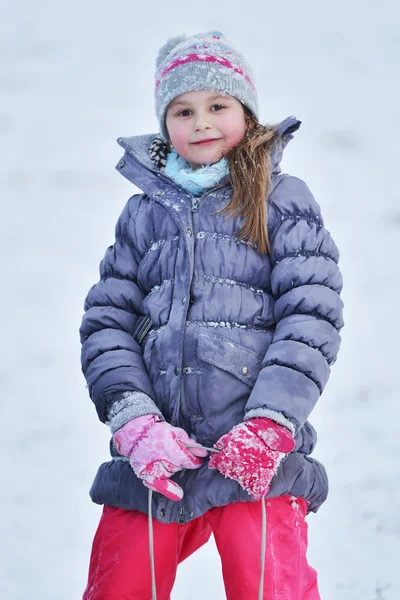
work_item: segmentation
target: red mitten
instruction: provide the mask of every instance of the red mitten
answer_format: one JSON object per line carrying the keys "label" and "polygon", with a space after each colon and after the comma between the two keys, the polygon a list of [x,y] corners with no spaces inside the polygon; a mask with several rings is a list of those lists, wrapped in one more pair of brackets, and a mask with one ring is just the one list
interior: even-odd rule
{"label": "red mitten", "polygon": [[209,468],[217,469],[226,477],[236,480],[254,499],[258,500],[267,495],[270,488],[270,483],[284,457],[294,449],[295,443],[293,436],[287,428],[265,417],[256,417],[239,424],[217,441],[214,447],[221,451],[212,455],[209,461]]}

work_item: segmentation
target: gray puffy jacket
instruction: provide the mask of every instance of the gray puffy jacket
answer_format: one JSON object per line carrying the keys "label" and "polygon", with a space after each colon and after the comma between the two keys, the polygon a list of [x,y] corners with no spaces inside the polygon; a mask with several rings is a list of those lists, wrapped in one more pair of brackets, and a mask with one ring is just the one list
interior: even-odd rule
{"label": "gray puffy jacket", "polygon": [[[325,387],[339,349],[343,304],[341,299],[342,279],[338,266],[339,252],[323,222],[318,204],[302,179],[281,173],[279,164],[285,147],[301,123],[293,116],[279,124],[279,137],[272,153],[273,171],[272,186],[268,199],[268,229],[273,251],[262,256],[245,241],[237,241],[235,234],[243,225],[243,218],[211,214],[228,203],[232,191],[228,176],[196,198],[163,173],[148,155],[155,134],[117,139],[125,152],[116,169],[144,192],[129,199],[117,223],[115,243],[108,248],[100,266],[100,280],[88,292],[81,327],[82,369],[100,420],[112,424],[112,431],[137,415],[159,413],[172,424],[184,428],[194,440],[209,447],[236,424],[255,415],[269,416],[291,428],[295,435],[296,449],[283,462],[272,482],[269,497],[289,494],[307,499],[314,513],[326,498],[328,486],[325,468],[311,456],[317,436],[307,419]],[[153,493],[153,516],[161,522],[187,522],[215,506],[253,499],[234,481],[223,477],[218,471],[209,469],[207,458],[199,470],[183,470],[172,477],[185,491],[182,501],[175,502]],[[93,502],[146,512],[148,491],[110,441],[112,460],[101,465],[90,491]]]}

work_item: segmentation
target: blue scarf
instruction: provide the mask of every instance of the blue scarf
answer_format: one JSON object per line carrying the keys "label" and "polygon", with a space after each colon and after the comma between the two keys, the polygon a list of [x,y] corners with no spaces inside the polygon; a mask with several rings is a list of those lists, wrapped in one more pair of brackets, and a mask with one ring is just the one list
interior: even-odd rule
{"label": "blue scarf", "polygon": [[217,185],[221,178],[230,173],[229,172],[228,162],[226,158],[222,158],[219,162],[202,166],[197,169],[192,169],[187,161],[177,154],[176,150],[172,149],[168,155],[164,172],[182,187],[196,196],[200,196],[206,188]]}

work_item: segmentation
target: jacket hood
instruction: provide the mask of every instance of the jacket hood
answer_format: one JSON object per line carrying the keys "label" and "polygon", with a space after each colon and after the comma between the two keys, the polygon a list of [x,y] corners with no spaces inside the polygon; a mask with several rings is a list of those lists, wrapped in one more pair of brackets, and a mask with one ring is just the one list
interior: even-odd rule
{"label": "jacket hood", "polygon": [[[149,154],[149,149],[153,141],[160,134],[154,133],[127,137],[118,137],[117,142],[125,151],[123,156],[118,163],[116,167],[125,177],[145,193],[150,195],[157,189],[165,187],[179,187],[179,190],[190,196],[188,192],[179,186],[168,176],[161,171],[154,163]],[[289,141],[293,138],[293,133],[299,129],[301,122],[294,116],[289,116],[278,124],[278,137],[271,155],[272,161],[273,173],[277,174],[281,172],[280,165],[284,150]],[[220,180],[222,184],[229,184],[229,175]]]}

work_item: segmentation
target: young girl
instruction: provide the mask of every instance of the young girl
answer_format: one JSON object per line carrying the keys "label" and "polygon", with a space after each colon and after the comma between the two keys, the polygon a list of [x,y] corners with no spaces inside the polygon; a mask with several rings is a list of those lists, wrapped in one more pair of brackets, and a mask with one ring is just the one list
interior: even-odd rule
{"label": "young girl", "polygon": [[[105,506],[93,543],[85,600],[150,600],[156,586],[158,600],[169,600],[178,564],[214,536],[221,559],[227,600],[259,599],[260,577],[265,600],[319,600],[317,576],[306,560],[307,536],[306,513],[316,512],[327,496],[328,484],[324,467],[311,457],[317,435],[307,419],[325,386],[339,349],[342,321],[342,279],[338,266],[339,252],[323,223],[319,205],[301,179],[281,173],[280,165],[283,150],[301,123],[290,116],[276,126],[261,125],[253,76],[246,61],[219,32],[170,39],[161,49],[157,58],[155,96],[160,133],[118,139],[125,152],[116,169],[144,192],[129,199],[117,223],[115,243],[109,247],[100,266],[100,281],[89,290],[81,327],[82,369],[100,420],[110,426],[112,461],[102,464],[91,489],[91,500]],[[148,512],[153,529],[155,582],[153,587],[148,544]],[[263,506],[266,510],[265,570],[260,569]]]}

